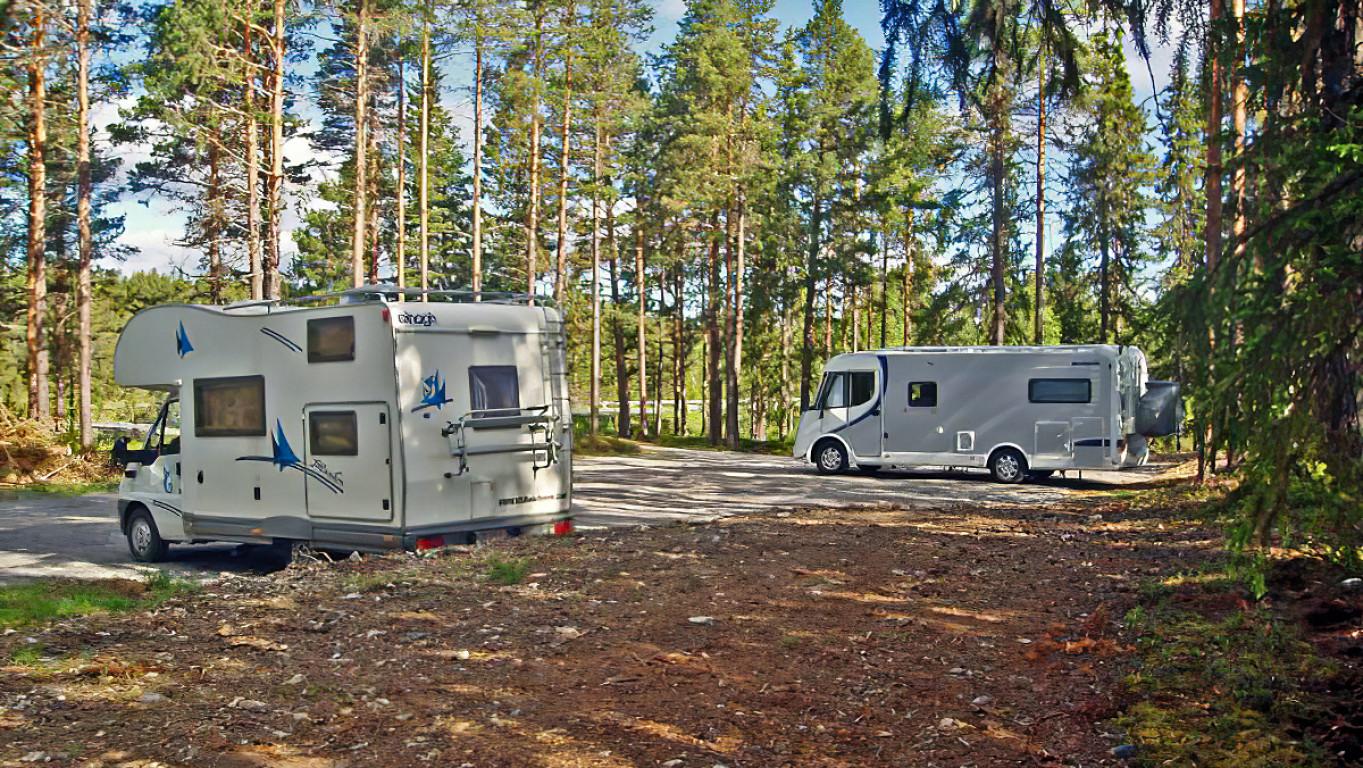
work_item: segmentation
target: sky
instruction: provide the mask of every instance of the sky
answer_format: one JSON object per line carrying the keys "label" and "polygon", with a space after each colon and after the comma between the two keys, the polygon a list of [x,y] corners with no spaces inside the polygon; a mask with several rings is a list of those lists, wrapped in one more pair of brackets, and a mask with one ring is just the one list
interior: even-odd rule
{"label": "sky", "polygon": [[[146,201],[125,193],[119,203],[125,216],[125,230],[119,241],[140,251],[121,262],[107,260],[100,265],[127,273],[154,270],[164,273],[180,270],[190,274],[197,273],[198,253],[175,245],[174,240],[183,234],[184,216],[162,199]],[[857,29],[873,50],[879,51],[885,43],[879,24],[879,3],[868,0],[846,0],[843,13],[849,24]],[[654,31],[643,47],[646,52],[656,51],[675,37],[679,22],[686,10],[685,0],[654,0]],[[814,14],[810,0],[777,0],[771,14],[785,27],[802,27]],[[1127,55],[1138,102],[1146,100],[1147,111],[1153,111],[1148,101],[1153,87],[1144,63],[1128,43]],[[443,104],[455,117],[465,141],[472,134],[472,107],[465,95],[450,93]],[[1154,50],[1151,67],[1155,75],[1155,86],[1162,87],[1167,79],[1171,50],[1163,48]],[[286,143],[285,154],[291,162],[315,155],[305,138],[295,138]],[[291,209],[284,218],[283,259],[287,264],[295,250],[289,234],[298,222],[297,214]],[[118,105],[107,105],[95,113],[93,121],[97,128],[117,120]],[[148,156],[144,148],[119,148],[126,169]],[[454,61],[447,82],[465,82],[464,62]]]}

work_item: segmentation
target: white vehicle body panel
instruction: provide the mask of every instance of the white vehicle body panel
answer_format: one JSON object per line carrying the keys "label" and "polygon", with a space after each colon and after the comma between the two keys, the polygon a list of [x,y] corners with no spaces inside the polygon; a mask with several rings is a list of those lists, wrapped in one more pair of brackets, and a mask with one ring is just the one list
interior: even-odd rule
{"label": "white vehicle body panel", "polygon": [[[1023,454],[1029,471],[1076,469],[1117,469],[1141,465],[1146,459],[1146,439],[1135,432],[1135,412],[1147,382],[1145,356],[1135,347],[1085,345],[1044,347],[967,347],[901,348],[843,354],[828,361],[818,396],[801,418],[794,454],[809,461],[822,441],[835,440],[846,449],[851,468],[940,466],[947,467],[986,467],[995,451],[1010,446]],[[842,375],[849,394],[844,404],[827,394]]]}
{"label": "white vehicle body panel", "polygon": [[[369,293],[330,306],[289,306],[260,303],[238,306],[169,305],[142,310],[124,328],[115,353],[115,379],[119,384],[164,391],[179,402],[181,434],[177,446],[154,429],[145,448],[137,445],[119,493],[123,525],[134,507],[150,510],[162,538],[169,541],[221,540],[266,543],[282,540],[373,550],[413,546],[419,538],[497,528],[534,529],[566,519],[571,505],[571,420],[567,395],[564,337],[558,312],[552,308],[491,302],[391,301],[392,295]],[[333,339],[350,339],[350,349],[327,357],[326,327],[341,329]],[[244,391],[215,390],[223,381]],[[263,415],[253,396],[263,390]],[[235,419],[247,425],[231,435]]]}

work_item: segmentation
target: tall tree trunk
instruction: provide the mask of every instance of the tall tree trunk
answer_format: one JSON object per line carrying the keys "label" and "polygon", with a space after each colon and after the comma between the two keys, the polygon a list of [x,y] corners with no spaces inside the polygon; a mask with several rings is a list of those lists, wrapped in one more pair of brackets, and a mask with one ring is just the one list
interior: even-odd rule
{"label": "tall tree trunk", "polygon": [[66,273],[59,271],[56,277],[55,289],[51,296],[52,300],[53,331],[51,335],[52,365],[58,373],[52,379],[52,414],[54,423],[61,429],[67,417],[65,400],[67,392],[65,372],[69,370],[69,355],[67,342],[70,299],[70,289]]}
{"label": "tall tree trunk", "polygon": [[[369,220],[367,227],[368,244],[367,249],[369,256],[366,268],[366,283],[373,285],[378,283],[378,269],[381,256],[381,247],[379,221],[379,181],[382,177],[382,156],[378,151],[377,139],[379,127],[376,119],[367,132],[369,143],[368,155],[371,159],[372,166],[368,175],[370,204],[367,209]],[[374,110],[371,110],[371,119],[375,116]]]}
{"label": "tall tree trunk", "polygon": [[632,433],[632,421],[625,341],[626,337],[619,313],[621,297],[619,278],[618,252],[614,246],[612,206],[608,203],[606,209],[608,251],[610,255],[609,262],[609,276],[611,283],[612,313],[611,326],[616,376],[617,411],[616,428],[617,436],[626,437]]}
{"label": "tall tree trunk", "polygon": [[744,360],[744,339],[745,335],[744,314],[745,295],[744,282],[746,270],[746,200],[744,188],[740,185],[736,199],[738,217],[737,224],[736,260],[735,269],[732,279],[734,283],[734,328],[732,344],[732,366],[735,372],[730,398],[732,410],[730,417],[730,427],[734,436],[730,438],[730,447],[735,449],[739,448],[739,419],[738,406]]}
{"label": "tall tree trunk", "polygon": [[724,437],[727,446],[736,450],[740,445],[739,417],[740,395],[739,390],[739,370],[735,347],[737,337],[738,285],[740,278],[736,266],[736,201],[732,199],[725,210],[725,252],[724,257],[727,280],[724,287],[725,295],[724,313],[725,421]]}
{"label": "tall tree trunk", "polygon": [[420,109],[418,190],[419,222],[419,272],[422,302],[426,301],[429,288],[429,146],[431,82],[430,7],[428,2],[423,8],[421,54],[421,104]]}
{"label": "tall tree trunk", "polygon": [[818,261],[823,212],[822,183],[816,182],[812,203],[809,252],[805,271],[803,303],[803,318],[800,378],[800,411],[808,410],[811,400],[811,382],[813,357],[815,341],[814,316],[818,270]]}
{"label": "tall tree trunk", "polygon": [[482,283],[482,241],[481,208],[482,184],[481,178],[482,156],[483,64],[484,50],[483,29],[481,17],[482,6],[480,1],[477,6],[478,19],[475,34],[475,61],[474,146],[472,192],[472,286],[475,301],[480,300]]}
{"label": "tall tree trunk", "polygon": [[1035,293],[1034,308],[1034,344],[1039,346],[1044,344],[1044,327],[1045,221],[1046,199],[1045,181],[1046,165],[1047,114],[1045,48],[1038,64],[1039,79],[1037,147],[1036,202],[1036,234],[1034,288]]}
{"label": "tall tree trunk", "polygon": [[286,49],[285,26],[285,0],[273,0],[273,39],[272,44],[273,62],[270,117],[271,127],[270,149],[271,153],[271,166],[267,182],[267,209],[268,249],[265,255],[264,271],[265,275],[264,290],[265,298],[277,299],[281,297],[282,282],[280,272],[280,264],[282,245],[282,229],[284,172],[283,168],[284,88]]}
{"label": "tall tree trunk", "polygon": [[[1222,84],[1223,76],[1220,55],[1220,25],[1225,14],[1224,0],[1210,0],[1209,8],[1207,53],[1209,73],[1206,138],[1206,160],[1204,192],[1206,198],[1205,245],[1206,270],[1209,275],[1214,272],[1220,259],[1222,244],[1222,209],[1223,205],[1221,128],[1223,120],[1222,107]],[[1216,437],[1212,421],[1208,420],[1198,454],[1197,478],[1200,483],[1205,479],[1208,468],[1215,472]],[[1215,344],[1215,336],[1209,331],[1209,343]]]}
{"label": "tall tree trunk", "polygon": [[600,284],[600,212],[598,187],[602,169],[602,131],[599,112],[595,121],[593,148],[593,165],[592,178],[593,182],[590,244],[591,256],[592,336],[590,396],[590,432],[594,437],[599,431],[601,368],[601,307]]}
{"label": "tall tree trunk", "polygon": [[[990,345],[1003,345],[1005,341],[1006,307],[1006,294],[1004,268],[1004,256],[1006,232],[1004,184],[1005,180],[1004,156],[1005,130],[1003,110],[1004,103],[1002,73],[996,73],[991,88],[990,180],[992,196],[991,272],[992,300],[989,339]],[[996,67],[1002,56],[1001,52],[995,51]]]}
{"label": "tall tree trunk", "polygon": [[560,171],[558,187],[556,257],[554,279],[554,299],[557,306],[563,307],[567,262],[567,244],[568,240],[567,213],[568,186],[571,143],[572,101],[572,58],[570,49],[565,62],[565,88],[561,142]]}
{"label": "tall tree trunk", "polygon": [[[397,283],[400,288],[406,288],[406,226],[407,206],[405,190],[405,168],[406,164],[405,145],[406,132],[405,67],[405,58],[398,58],[397,121],[396,181],[397,225],[394,261],[395,262]],[[405,300],[405,294],[399,293],[399,301]]]}
{"label": "tall tree trunk", "polygon": [[711,386],[709,375],[711,369],[708,363],[710,346],[709,341],[709,330],[708,326],[700,336],[701,342],[701,351],[699,392],[701,403],[701,425],[700,433],[702,437],[710,434],[711,417],[710,419],[709,395]]}
{"label": "tall tree trunk", "polygon": [[1206,259],[1208,273],[1215,269],[1221,253],[1222,233],[1222,171],[1221,127],[1222,123],[1222,87],[1223,75],[1220,57],[1219,26],[1224,15],[1224,0],[1210,0],[1209,17],[1209,43],[1207,50],[1210,84],[1208,100],[1206,138],[1207,156],[1204,187],[1207,209],[1204,235],[1206,244]]}
{"label": "tall tree trunk", "polygon": [[533,64],[534,81],[533,86],[534,96],[532,104],[529,149],[529,172],[530,198],[525,225],[527,245],[527,269],[526,273],[527,293],[534,296],[538,266],[538,226],[540,199],[540,144],[541,140],[540,91],[543,74],[543,15],[536,10]]}
{"label": "tall tree trunk", "polygon": [[647,356],[646,352],[647,344],[647,287],[645,275],[645,238],[643,224],[642,207],[634,223],[635,247],[635,280],[637,295],[637,334],[638,352],[637,361],[639,373],[639,419],[640,429],[637,437],[646,437],[649,431],[648,424],[648,403]]}
{"label": "tall tree trunk", "polygon": [[789,305],[783,297],[780,318],[780,343],[779,372],[780,420],[778,430],[778,435],[780,439],[784,440],[789,428],[789,418],[791,394],[791,387],[789,367],[789,360],[791,352],[791,341],[792,319]]}
{"label": "tall tree trunk", "polygon": [[[615,199],[613,181],[609,176],[606,180],[606,187],[612,191],[605,201],[606,244],[609,256],[612,308],[611,326],[616,370],[617,407],[616,434],[620,437],[627,437],[632,431],[630,402],[624,327],[620,316],[621,298],[619,279],[619,250],[616,235],[614,211]],[[604,150],[608,156],[610,152],[610,140],[608,136]]]}
{"label": "tall tree trunk", "polygon": [[207,192],[208,210],[205,225],[205,235],[209,268],[209,296],[211,304],[221,304],[223,300],[223,267],[221,253],[221,239],[223,228],[223,203],[221,169],[221,152],[217,136],[207,146],[207,159],[209,167],[209,180]]}
{"label": "tall tree trunk", "polygon": [[708,352],[707,359],[708,405],[709,413],[707,421],[709,441],[714,446],[721,444],[724,420],[723,409],[723,389],[721,377],[721,358],[724,347],[721,328],[721,316],[724,298],[721,294],[721,235],[718,228],[718,212],[711,217],[708,272],[709,282],[708,288],[707,327]]}
{"label": "tall tree trunk", "polygon": [[[851,305],[852,347],[853,352],[861,351],[861,314],[860,289],[849,286],[847,291],[848,299]],[[847,313],[844,311],[844,328],[846,328],[846,321]]]}
{"label": "tall tree trunk", "polygon": [[1110,287],[1110,249],[1107,228],[1103,227],[1103,233],[1100,244],[1100,343],[1108,344],[1111,310]]}
{"label": "tall tree trunk", "polygon": [[[1231,182],[1234,203],[1232,227],[1233,252],[1238,264],[1247,247],[1245,240],[1247,208],[1246,202],[1247,180],[1247,170],[1244,160],[1247,137],[1247,113],[1248,87],[1243,69],[1245,58],[1245,0],[1230,0],[1231,20],[1234,27],[1233,49],[1235,54],[1235,61],[1231,72],[1232,84],[1233,153],[1235,162]],[[1363,59],[1356,59],[1356,63]]]}
{"label": "tall tree trunk", "polygon": [[912,307],[910,298],[911,278],[914,268],[914,241],[913,236],[914,218],[911,211],[906,216],[904,235],[904,246],[905,260],[901,277],[901,305],[903,330],[902,335],[902,344],[908,347],[911,343],[911,311]]}
{"label": "tall tree trunk", "polygon": [[674,434],[685,437],[688,433],[689,406],[687,399],[686,363],[689,356],[689,351],[685,343],[684,295],[685,283],[684,271],[681,267],[682,247],[682,234],[680,224],[678,227],[676,268],[673,277],[675,285],[673,302],[674,322],[674,387]]}
{"label": "tall tree trunk", "polygon": [[[890,244],[890,238],[886,235],[881,238],[882,246],[882,256],[879,279],[880,301],[880,324],[879,347],[883,349],[887,344],[888,300],[888,268]],[[881,232],[889,232],[882,216],[881,225]]]}
{"label": "tall tree trunk", "polygon": [[354,287],[362,286],[364,278],[364,258],[367,240],[366,235],[366,201],[368,186],[366,177],[367,167],[369,82],[368,81],[369,58],[368,37],[369,9],[366,0],[357,0],[356,81],[355,122],[355,172],[353,213],[354,217],[351,262],[352,283]]}
{"label": "tall tree trunk", "polygon": [[252,300],[260,300],[266,297],[260,229],[260,190],[259,129],[256,108],[256,78],[254,68],[254,20],[248,9],[244,19],[245,77],[244,95],[246,118],[246,189],[247,195],[246,230],[245,236],[248,254],[250,295]]}
{"label": "tall tree trunk", "polygon": [[830,276],[825,286],[825,310],[823,319],[824,323],[823,333],[824,337],[824,358],[832,357],[833,351],[833,313],[832,277]]}
{"label": "tall tree trunk", "polygon": [[47,127],[46,122],[46,17],[44,7],[39,3],[34,9],[32,52],[27,63],[29,94],[28,158],[29,162],[29,206],[27,248],[28,263],[26,288],[28,297],[26,339],[28,362],[28,404],[30,417],[44,421],[49,419],[48,375],[45,332],[47,283],[46,266],[47,217],[46,164]]}
{"label": "tall tree trunk", "polygon": [[91,392],[92,346],[92,275],[93,245],[91,227],[91,201],[92,195],[89,130],[89,78],[90,68],[89,29],[93,0],[79,0],[76,33],[78,52],[77,90],[78,94],[77,139],[77,183],[78,187],[77,216],[79,247],[77,275],[77,341],[78,351],[77,374],[79,437],[82,448],[89,449],[94,445]]}

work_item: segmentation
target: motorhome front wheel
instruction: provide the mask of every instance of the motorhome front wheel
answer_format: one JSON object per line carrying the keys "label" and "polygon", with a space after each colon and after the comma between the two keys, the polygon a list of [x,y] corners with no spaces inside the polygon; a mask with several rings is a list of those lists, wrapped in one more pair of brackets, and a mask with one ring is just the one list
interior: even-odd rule
{"label": "motorhome front wheel", "polygon": [[816,453],[816,466],[821,474],[836,474],[844,472],[847,468],[848,462],[846,452],[837,441],[829,440],[819,446]]}
{"label": "motorhome front wheel", "polygon": [[141,562],[158,562],[164,559],[168,549],[168,545],[161,537],[149,512],[144,510],[134,513],[128,524],[127,535],[130,551],[134,558]]}
{"label": "motorhome front wheel", "polygon": [[988,467],[993,478],[998,482],[1011,484],[1020,482],[1026,477],[1026,460],[1016,449],[1004,448],[995,452],[990,458]]}

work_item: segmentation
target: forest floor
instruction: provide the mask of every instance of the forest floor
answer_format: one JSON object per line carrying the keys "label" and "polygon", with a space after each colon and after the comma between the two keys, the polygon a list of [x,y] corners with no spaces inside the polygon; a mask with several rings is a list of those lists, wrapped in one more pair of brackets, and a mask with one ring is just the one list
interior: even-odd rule
{"label": "forest floor", "polygon": [[[0,727],[0,765],[279,767],[394,766],[698,767],[857,766],[1125,765],[1136,749],[1118,716],[1151,693],[1128,684],[1148,648],[1131,631],[1131,610],[1157,599],[1165,605],[1223,559],[1218,530],[1167,504],[1131,504],[1130,493],[1094,492],[1038,505],[982,502],[932,508],[789,509],[761,511],[708,522],[593,530],[572,537],[514,539],[422,557],[403,555],[298,564],[266,576],[229,574],[132,614],[81,616],[0,634]],[[1323,625],[1344,656],[1359,643],[1346,624]],[[1232,589],[1220,595],[1217,611],[1238,610]]]}

